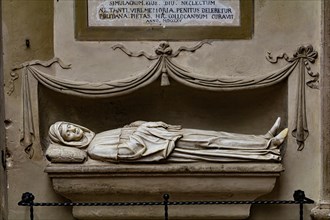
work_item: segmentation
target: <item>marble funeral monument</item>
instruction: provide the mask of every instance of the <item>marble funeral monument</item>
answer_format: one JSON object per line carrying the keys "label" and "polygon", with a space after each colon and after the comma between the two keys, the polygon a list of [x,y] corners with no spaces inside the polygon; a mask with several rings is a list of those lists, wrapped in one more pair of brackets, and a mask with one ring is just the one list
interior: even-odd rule
{"label": "marble funeral monument", "polygon": [[[97,134],[82,126],[67,122],[57,122],[50,126],[49,137],[50,145],[46,152],[46,157],[51,163],[46,169],[53,181],[55,191],[74,201],[82,201],[133,200],[157,200],[157,196],[165,192],[171,194],[171,198],[178,200],[185,200],[192,198],[199,200],[222,199],[229,200],[255,199],[259,196],[269,192],[273,189],[276,178],[282,170],[280,148],[288,133],[288,128],[278,133],[280,125],[280,117],[265,135],[252,135],[194,129],[185,129],[178,125],[170,125],[163,122],[153,122],[137,121],[121,128],[105,131]],[[73,207],[73,214],[76,219],[156,219],[161,218],[162,212],[157,212],[157,208],[148,208],[144,211],[134,208],[127,210],[122,207]],[[176,207],[171,208],[171,216],[176,219],[245,219],[249,214],[249,205],[232,205],[215,209],[211,207],[199,207],[189,208],[188,214],[183,215]]]}
{"label": "marble funeral monument", "polygon": [[[45,61],[34,60],[15,67],[15,71],[22,70],[22,86],[23,116],[21,144],[32,159],[36,148],[35,141],[39,134],[34,125],[39,120],[47,123],[40,123],[42,142],[47,143],[45,155],[49,162],[45,171],[51,179],[54,191],[72,201],[80,202],[143,201],[158,201],[164,193],[169,193],[174,201],[201,200],[253,200],[272,191],[277,178],[283,170],[282,161],[285,147],[283,143],[288,135],[288,129],[280,128],[280,117],[271,128],[258,135],[253,134],[218,131],[216,122],[212,122],[215,129],[198,128],[198,123],[191,128],[183,128],[170,117],[171,125],[161,121],[137,121],[115,128],[99,130],[101,125],[97,112],[104,108],[96,103],[106,100],[106,109],[111,102],[107,99],[120,100],[139,97],[138,101],[123,101],[117,105],[127,109],[121,123],[128,120],[144,114],[147,118],[156,113],[159,119],[165,106],[160,103],[161,109],[151,109],[146,113],[141,111],[143,104],[150,95],[157,94],[152,100],[163,100],[157,95],[161,87],[177,87],[170,98],[184,94],[186,98],[175,101],[181,113],[188,109],[179,103],[191,101],[193,110],[200,108],[197,117],[206,117],[209,123],[218,117],[223,107],[230,104],[227,99],[225,105],[218,105],[218,92],[223,92],[222,98],[232,97],[228,92],[251,90],[258,90],[258,97],[262,97],[261,93],[270,90],[272,98],[267,97],[253,102],[263,107],[262,117],[267,120],[274,116],[277,108],[281,116],[288,117],[282,106],[285,102],[283,83],[299,66],[299,76],[309,75],[312,79],[306,82],[304,77],[297,78],[299,89],[295,91],[297,99],[291,135],[296,139],[299,151],[303,151],[308,135],[305,85],[314,89],[318,87],[318,73],[311,72],[310,63],[314,62],[318,54],[311,45],[301,46],[291,58],[286,54],[274,57],[269,52],[266,58],[269,62],[274,63],[283,58],[288,64],[281,69],[260,75],[228,77],[224,76],[216,78],[193,72],[173,60],[183,52],[194,52],[211,41],[202,41],[191,47],[183,46],[174,51],[167,41],[161,41],[153,56],[143,51],[133,52],[121,44],[112,45],[112,50],[119,50],[131,58],[142,57],[153,63],[145,70],[121,79],[97,82],[76,81],[53,75],[53,66],[57,66],[57,71],[72,71],[70,65],[66,65],[58,58]],[[124,207],[84,207],[76,206],[71,209],[75,219],[160,219],[163,213],[156,207],[135,207],[128,210]],[[250,205],[240,204],[221,207],[215,209],[211,206],[187,207],[186,212],[181,212],[179,207],[171,207],[171,217],[175,219],[246,219],[250,214]],[[36,91],[29,86],[31,76],[42,85],[39,100],[41,109],[46,108],[51,96],[46,88],[66,96],[58,97],[56,112],[45,112],[39,115],[33,113],[38,106]],[[231,114],[231,120],[236,120],[236,127],[243,126],[236,119],[238,115],[251,114],[256,117],[260,117],[254,105],[247,111],[238,111],[237,115]],[[194,93],[202,101],[196,106],[197,99],[192,100],[187,91],[180,93],[181,84],[190,88],[190,92],[200,89],[204,93]],[[254,127],[265,126],[260,120],[255,122],[255,118],[246,116],[245,126],[251,127],[249,123],[254,123]],[[84,120],[97,123],[92,129],[84,127]],[[15,91],[14,82],[19,76],[14,72],[10,92]],[[85,119],[74,108],[90,112]],[[81,125],[69,122],[70,117],[79,119]],[[110,112],[103,112],[104,115],[116,116],[110,107]],[[67,109],[71,109],[76,114],[67,114]],[[106,123],[112,124],[112,120],[108,117]],[[88,110],[88,106],[94,108],[92,112]],[[148,86],[151,91],[146,93],[139,90],[148,91]],[[214,107],[205,109],[205,105]],[[231,111],[237,109],[232,106]],[[265,106],[266,100],[269,106]],[[212,112],[212,116],[206,116]]]}
{"label": "marble funeral monument", "polygon": [[[81,125],[64,121],[53,122],[55,118],[62,120],[69,116],[65,111],[60,118],[60,109],[84,108],[93,99],[92,107],[97,106],[98,98],[104,99],[119,97],[135,97],[135,93],[143,96],[136,103],[140,104],[156,90],[149,93],[139,93],[139,89],[159,81],[162,87],[176,86],[181,88],[180,84],[196,89],[203,90],[203,95],[195,94],[203,99],[211,94],[215,99],[209,99],[207,105],[218,103],[218,92],[226,92],[259,89],[272,86],[275,88],[271,94],[278,99],[270,99],[269,106],[265,107],[262,99],[259,103],[275,115],[274,108],[278,109],[281,115],[286,116],[281,107],[283,90],[279,84],[286,80],[299,65],[299,75],[309,74],[313,79],[306,82],[303,77],[298,80],[299,88],[296,92],[298,98],[292,132],[300,151],[304,149],[305,142],[309,134],[306,115],[305,84],[313,89],[318,87],[318,74],[312,72],[309,64],[315,61],[317,53],[311,45],[301,46],[291,58],[287,55],[274,57],[269,52],[266,59],[274,64],[283,57],[288,63],[284,68],[264,74],[252,76],[221,77],[215,78],[192,72],[173,60],[183,52],[194,52],[211,41],[202,41],[192,47],[181,47],[174,51],[168,42],[162,41],[155,50],[155,54],[151,55],[143,51],[133,52],[121,44],[113,45],[112,50],[118,49],[130,57],[143,57],[154,63],[147,69],[123,79],[99,82],[74,81],[52,75],[52,66],[57,65],[59,71],[71,70],[70,65],[64,64],[58,57],[47,61],[34,60],[18,66],[13,70],[22,70],[23,78],[22,93],[23,121],[21,145],[25,148],[25,152],[33,158],[35,146],[35,135],[34,124],[38,116],[33,113],[34,100],[30,95],[29,76],[31,76],[46,88],[65,95],[57,105],[58,112],[40,114],[40,120],[50,122],[49,117],[53,121],[48,129],[41,125],[47,143],[45,155],[49,162],[45,170],[52,181],[54,191],[72,201],[79,202],[144,201],[158,201],[164,193],[169,193],[174,201],[201,200],[253,200],[272,191],[277,178],[283,170],[282,159],[285,147],[284,142],[288,134],[288,129],[280,130],[280,117],[276,120],[273,126],[259,135],[218,131],[210,129],[200,129],[195,125],[193,129],[170,124],[160,121],[136,121],[120,127],[95,132]],[[77,219],[159,219],[163,213],[156,207],[135,207],[128,210],[123,207],[84,207],[76,206],[72,208],[73,217]],[[186,212],[181,212],[179,207],[171,207],[171,217],[175,219],[246,219],[250,214],[250,205],[241,204],[222,207],[215,209],[211,206],[187,207]],[[207,102],[203,100],[200,104],[201,111],[198,117],[207,115],[213,111],[213,117],[218,118],[219,105],[211,109],[203,108]],[[132,107],[126,113],[125,120],[138,112],[141,116],[141,109]],[[93,121],[97,121],[96,129],[101,125],[95,113],[91,112],[87,117]],[[132,101],[120,103],[124,108]],[[39,103],[49,102],[49,96]],[[69,105],[63,99],[73,100]],[[255,112],[255,108],[251,106],[250,112]],[[80,117],[78,113],[70,117]],[[47,94],[46,90],[38,95]],[[15,88],[13,83],[11,93]],[[154,89],[159,90],[159,84]],[[230,97],[227,92],[224,97]],[[155,100],[160,100],[156,94]],[[151,109],[146,116],[152,113]],[[270,114],[264,111],[265,116]],[[254,118],[247,120],[253,122]]]}
{"label": "marble funeral monument", "polygon": [[[17,201],[23,192],[33,192],[37,202],[163,202],[163,194],[170,194],[170,201],[291,200],[293,191],[300,189],[320,204],[304,206],[304,219],[308,219],[312,209],[313,218],[319,220],[328,219],[330,199],[329,180],[330,113],[329,90],[329,65],[330,1],[198,0],[115,0],[56,0],[30,1],[13,0],[2,1],[3,61],[3,84],[5,105],[0,107],[3,117],[3,128],[0,133],[2,158],[1,179],[0,216],[4,219],[28,219],[28,207],[17,207]],[[292,206],[264,206],[239,205],[169,206],[169,220],[249,219],[258,220],[298,219],[299,213],[292,212]],[[103,206],[37,207],[34,214],[36,219],[95,220],[139,220],[164,219],[164,206],[107,207]],[[2,216],[2,211],[7,209],[9,216]]]}

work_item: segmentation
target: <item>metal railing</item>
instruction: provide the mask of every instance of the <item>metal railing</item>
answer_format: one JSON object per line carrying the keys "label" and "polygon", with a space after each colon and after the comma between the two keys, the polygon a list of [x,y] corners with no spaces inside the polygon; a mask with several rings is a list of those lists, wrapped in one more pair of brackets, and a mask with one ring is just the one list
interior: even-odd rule
{"label": "metal railing", "polygon": [[164,193],[162,202],[113,202],[34,202],[35,197],[32,193],[28,192],[22,194],[22,198],[20,202],[18,202],[18,206],[26,206],[30,208],[30,220],[34,220],[34,207],[37,206],[164,206],[164,219],[167,220],[169,219],[169,206],[173,206],[200,205],[240,205],[244,204],[261,205],[290,205],[294,204],[299,205],[299,220],[303,220],[304,216],[303,209],[303,204],[312,204],[315,202],[313,200],[306,197],[304,191],[300,190],[296,190],[293,195],[294,200],[266,200],[244,201],[169,201],[170,195]]}

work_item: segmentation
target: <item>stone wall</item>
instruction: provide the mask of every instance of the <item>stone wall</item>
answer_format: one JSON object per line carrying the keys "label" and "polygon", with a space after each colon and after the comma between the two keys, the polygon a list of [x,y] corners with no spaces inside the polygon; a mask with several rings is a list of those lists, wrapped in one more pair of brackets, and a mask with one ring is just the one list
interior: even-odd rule
{"label": "stone wall", "polygon": [[[6,191],[6,184],[7,186],[6,180],[6,176],[3,164],[0,168],[0,205],[1,203],[0,212],[0,216],[2,220],[6,219],[7,212],[6,201],[7,192]],[[4,121],[5,119],[4,114],[5,116],[4,109],[4,103],[5,105],[4,98],[4,87],[1,86],[0,89],[0,121]],[[4,126],[0,126],[0,148],[2,157],[4,157],[5,151],[5,130]],[[0,77],[0,85],[3,85],[3,65],[2,56],[0,59],[0,72],[1,70]],[[0,24],[0,34],[2,40],[2,25],[2,24]],[[0,4],[0,17],[2,17],[2,8]],[[0,51],[2,51],[2,41],[0,43]]]}
{"label": "stone wall", "polygon": [[[55,75],[73,80],[90,81],[103,81],[124,78],[149,67],[151,62],[142,58],[130,58],[118,50],[112,51],[111,46],[122,43],[132,51],[144,50],[151,54],[158,45],[156,41],[131,42],[79,42],[74,40],[74,1],[3,0],[3,39],[5,92],[9,90],[10,75],[12,67],[26,61],[35,59],[46,60],[55,55],[71,65],[73,69],[65,71],[56,68]],[[264,58],[268,51],[272,52],[276,55],[286,51],[291,56],[300,45],[312,44],[316,51],[321,51],[321,1],[290,1],[280,0],[276,1],[254,0],[254,34],[251,40],[216,40],[210,45],[206,45],[194,53],[183,53],[175,60],[184,66],[210,76],[236,76],[261,74],[276,70],[285,65],[285,60],[273,65]],[[244,92],[241,98],[236,94],[219,93],[220,103],[211,107],[223,108],[216,122],[222,124],[218,127],[214,124],[208,124],[206,119],[197,111],[190,114],[193,116],[200,115],[193,121],[188,118],[179,122],[190,127],[201,127],[242,132],[262,132],[270,126],[277,115],[281,115],[286,125],[292,130],[294,110],[296,105],[297,73],[296,69],[287,82],[264,90]],[[6,94],[6,134],[8,193],[8,219],[27,219],[27,208],[16,206],[22,193],[28,191],[33,192],[38,201],[64,201],[61,197],[54,193],[48,177],[43,171],[47,163],[43,155],[43,149],[39,143],[34,146],[34,156],[30,160],[20,143],[21,111],[20,88],[20,78],[15,81],[16,88],[11,95]],[[293,190],[303,189],[308,197],[318,200],[320,193],[321,176],[320,127],[320,95],[318,90],[313,90],[306,87],[307,117],[310,133],[303,151],[298,151],[294,138],[290,135],[287,142],[283,163],[285,170],[277,182],[275,190],[264,199],[292,199]],[[98,131],[104,130],[107,125],[115,127],[135,118],[129,112],[119,99],[114,100],[109,111],[95,111],[95,115],[111,113],[115,116],[108,116],[105,124],[99,125],[94,117],[78,114],[83,109],[73,97],[58,96],[44,88],[39,88],[39,113],[34,111],[35,116],[40,116],[40,134],[42,139],[46,134],[47,126],[55,120],[60,120],[64,117],[85,123]],[[153,101],[158,100],[157,95],[168,102],[165,113],[164,107],[155,105],[153,109],[161,111],[147,116],[151,119],[164,114],[170,120],[180,119],[183,113],[174,108],[181,102],[172,97],[178,92],[183,92],[183,99],[190,95],[190,90],[175,84],[164,92],[158,85],[154,84],[141,91],[137,95],[146,96],[150,93],[154,94]],[[254,206],[251,211],[251,220],[276,220],[280,219],[291,220],[298,218],[298,213],[290,206]],[[36,208],[36,219],[72,219],[70,208]],[[196,45],[196,42],[169,42],[173,48]],[[320,72],[320,58],[312,67],[314,72]],[[236,106],[226,99],[227,95],[235,98],[235,103],[241,103]],[[97,104],[97,110],[109,104],[104,100]],[[193,105],[185,105],[185,112],[194,109]],[[305,211],[307,220],[312,206],[308,206]],[[134,106],[134,98],[128,98],[129,106]],[[65,111],[68,107],[73,116],[66,116]],[[26,39],[30,40],[30,47],[26,48]],[[60,109],[62,99],[64,101],[65,109]],[[197,96],[206,97],[200,92],[194,92]],[[88,106],[94,106],[93,102],[88,99]],[[216,95],[212,93],[212,102],[216,99]],[[32,84],[33,90],[37,90],[36,84]],[[216,116],[216,110],[211,110],[212,114]],[[258,101],[253,103],[254,95]],[[233,111],[238,107],[241,111]],[[145,112],[139,111],[143,117]],[[115,122],[111,123],[115,117]]]}
{"label": "stone wall", "polygon": [[[16,89],[10,97],[7,93],[9,89],[11,68],[24,62],[35,59],[46,60],[54,57],[53,42],[53,19],[54,9],[52,0],[31,0],[27,1],[17,0],[3,0],[2,5],[3,57],[4,63],[3,74],[4,72],[5,94],[6,107],[5,105],[6,149],[7,175],[8,183],[7,187],[8,193],[8,219],[28,219],[28,213],[26,208],[18,207],[17,203],[20,199],[22,193],[26,191],[35,192],[40,199],[53,200],[57,200],[58,197],[52,193],[49,180],[43,172],[45,165],[45,161],[40,151],[35,154],[39,156],[30,160],[20,144],[20,128],[22,119],[20,93],[20,83],[16,84]],[[35,219],[70,219],[71,214],[52,208],[40,209],[36,209]],[[26,45],[27,38],[31,44],[28,48]]]}

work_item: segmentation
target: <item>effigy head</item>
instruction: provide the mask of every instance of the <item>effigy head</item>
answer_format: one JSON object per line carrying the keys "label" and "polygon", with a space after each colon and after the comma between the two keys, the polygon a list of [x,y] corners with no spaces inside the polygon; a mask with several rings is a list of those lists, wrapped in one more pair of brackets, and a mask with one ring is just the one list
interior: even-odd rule
{"label": "effigy head", "polygon": [[50,126],[49,131],[49,136],[50,140],[52,143],[56,143],[61,145],[70,146],[81,148],[86,147],[91,141],[94,137],[95,133],[88,129],[82,126],[68,122],[59,121],[61,122],[57,122]]}

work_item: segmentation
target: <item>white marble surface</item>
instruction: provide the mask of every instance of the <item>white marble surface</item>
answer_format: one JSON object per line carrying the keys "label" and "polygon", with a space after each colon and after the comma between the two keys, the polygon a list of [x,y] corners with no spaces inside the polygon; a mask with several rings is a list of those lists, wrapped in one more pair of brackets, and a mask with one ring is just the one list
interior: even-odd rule
{"label": "white marble surface", "polygon": [[119,1],[107,0],[88,0],[88,22],[89,26],[96,27],[100,26],[121,27],[130,26],[134,27],[139,26],[203,26],[240,26],[240,6],[238,0],[198,0],[190,1],[156,0],[128,0],[130,1],[123,0]]}

